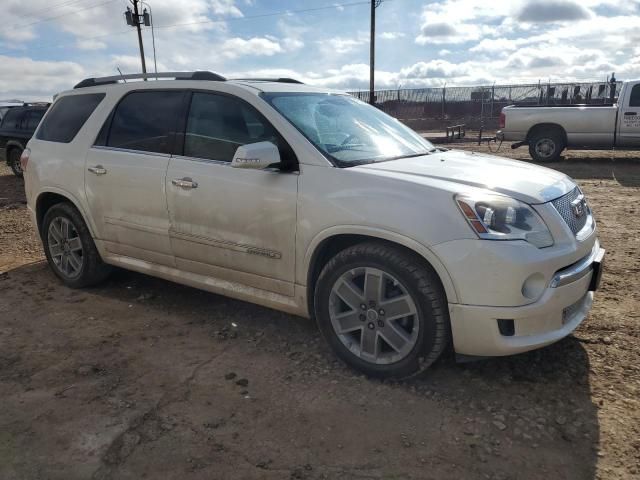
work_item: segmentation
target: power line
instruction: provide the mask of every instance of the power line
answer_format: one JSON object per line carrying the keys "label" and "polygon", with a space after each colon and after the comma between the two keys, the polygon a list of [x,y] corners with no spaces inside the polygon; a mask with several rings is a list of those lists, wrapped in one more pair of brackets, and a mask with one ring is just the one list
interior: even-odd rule
{"label": "power line", "polygon": [[[294,10],[288,10],[254,15],[228,19],[222,21],[228,22],[248,20],[295,14],[326,10],[336,9],[364,5],[369,5],[369,0],[362,0],[360,1],[345,3],[337,3],[318,7]],[[79,38],[74,42],[70,42],[52,45],[50,44],[43,44],[32,46],[29,48],[44,50],[68,46],[77,45],[77,41],[89,41],[129,32],[129,30],[121,30],[88,37]],[[156,26],[155,29],[167,29],[193,25],[211,23],[217,23],[222,20],[216,20],[211,19],[199,21]],[[117,0],[109,0],[102,3],[88,7],[85,9],[93,8]],[[7,50],[0,53],[0,55],[9,55],[16,52],[13,50]],[[392,0],[382,0],[388,2]]]}
{"label": "power line", "polygon": [[69,6],[73,4],[81,3],[86,0],[67,0],[57,4],[52,5],[40,10],[36,10],[29,13],[25,13],[18,15],[12,16],[15,18],[19,18],[34,17],[39,15],[39,14],[47,12],[55,9],[61,7]]}
{"label": "power line", "polygon": [[77,14],[77,13],[91,9],[110,3],[112,3],[119,0],[107,0],[100,3],[92,5],[82,8],[54,16],[38,20],[28,23],[20,25],[12,26],[11,29],[14,29],[28,27],[37,24],[53,20],[64,17],[64,16]]}
{"label": "power line", "polygon": [[[230,22],[254,19],[279,16],[325,10],[332,9],[336,9],[361,5],[368,5],[370,2],[366,0],[348,3],[339,3],[318,7],[294,10],[290,10],[275,12],[271,12],[267,13],[228,19],[224,20],[226,22]],[[161,25],[154,27],[158,29],[174,28],[177,27],[220,22],[220,20],[207,19],[207,20],[181,23],[177,24]]]}

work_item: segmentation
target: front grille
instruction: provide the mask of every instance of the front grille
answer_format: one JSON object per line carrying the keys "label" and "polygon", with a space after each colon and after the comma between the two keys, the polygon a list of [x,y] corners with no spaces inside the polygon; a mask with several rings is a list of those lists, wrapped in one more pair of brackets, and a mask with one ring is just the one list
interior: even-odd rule
{"label": "front grille", "polygon": [[578,187],[567,194],[551,202],[555,208],[575,235],[584,227],[591,212],[588,206],[585,207],[584,214],[578,217],[574,214],[571,203],[582,194]]}

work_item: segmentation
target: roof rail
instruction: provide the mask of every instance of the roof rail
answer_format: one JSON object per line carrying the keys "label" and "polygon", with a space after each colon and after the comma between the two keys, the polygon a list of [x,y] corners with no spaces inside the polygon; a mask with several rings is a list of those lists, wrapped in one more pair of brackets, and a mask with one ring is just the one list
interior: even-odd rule
{"label": "roof rail", "polygon": [[299,84],[303,84],[303,82],[292,78],[286,77],[279,78],[238,78],[232,80],[247,81],[251,81],[272,82],[284,83]]}
{"label": "roof rail", "polygon": [[121,81],[140,79],[172,78],[178,80],[197,80],[220,81],[225,81],[225,78],[215,73],[207,71],[196,71],[192,72],[172,72],[150,73],[141,73],[94,78],[88,78],[83,80],[74,86],[74,89],[82,88],[101,85],[115,84]]}

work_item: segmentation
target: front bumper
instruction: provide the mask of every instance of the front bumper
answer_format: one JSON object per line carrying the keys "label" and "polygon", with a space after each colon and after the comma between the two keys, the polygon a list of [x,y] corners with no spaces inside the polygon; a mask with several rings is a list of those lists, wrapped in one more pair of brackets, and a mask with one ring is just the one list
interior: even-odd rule
{"label": "front bumper", "polygon": [[[575,264],[557,272],[540,298],[535,303],[514,307],[499,307],[453,304],[449,305],[454,347],[457,354],[480,356],[501,356],[519,353],[545,346],[562,339],[578,327],[588,314],[593,302],[593,289],[597,288],[597,281],[601,272],[601,263],[604,252],[596,241],[591,254]],[[498,320],[511,321],[513,329],[506,334],[500,330]]]}

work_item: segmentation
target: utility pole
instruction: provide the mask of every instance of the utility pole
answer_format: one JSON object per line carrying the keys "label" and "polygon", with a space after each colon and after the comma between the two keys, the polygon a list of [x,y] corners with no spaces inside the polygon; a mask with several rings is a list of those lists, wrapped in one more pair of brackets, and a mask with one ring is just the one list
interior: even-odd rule
{"label": "utility pole", "polygon": [[381,4],[383,0],[371,0],[371,8],[370,31],[370,74],[369,97],[369,103],[374,106],[375,102],[375,78],[374,80],[375,72],[375,28],[376,24],[375,15],[375,9]]}
{"label": "utility pole", "polygon": [[[142,69],[142,73],[146,75],[146,66],[143,42],[141,30],[141,22],[148,24],[148,14],[141,16],[138,9],[138,4],[140,0],[130,0],[133,5],[133,13],[130,7],[127,7],[127,11],[125,13],[125,18],[128,25],[136,27],[137,31],[138,40],[141,60]],[[146,82],[146,77],[144,79]]]}

